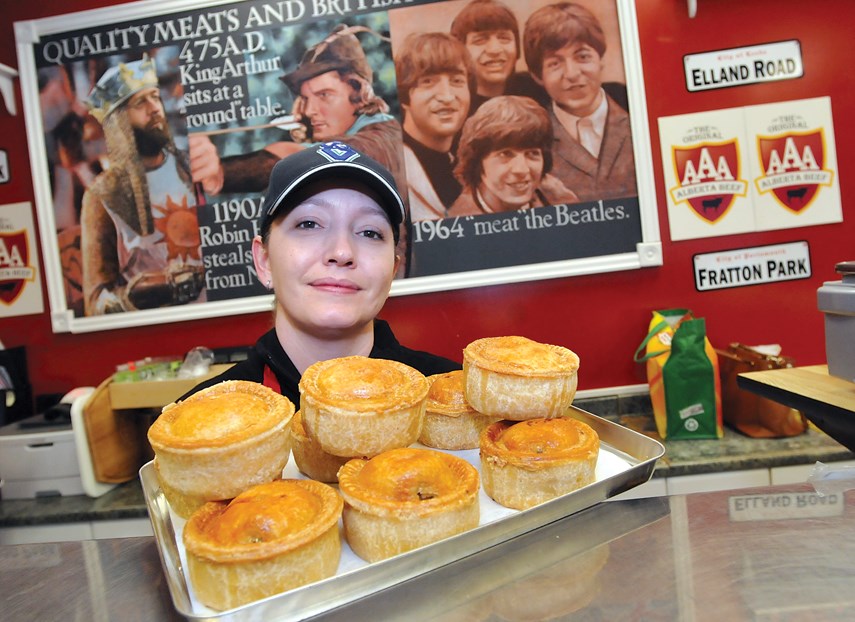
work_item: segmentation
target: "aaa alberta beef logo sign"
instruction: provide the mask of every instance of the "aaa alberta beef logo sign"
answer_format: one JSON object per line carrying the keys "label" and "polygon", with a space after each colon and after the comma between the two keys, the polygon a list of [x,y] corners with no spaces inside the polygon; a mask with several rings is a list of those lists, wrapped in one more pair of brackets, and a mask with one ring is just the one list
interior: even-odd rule
{"label": "aaa alberta beef logo sign", "polygon": [[823,130],[818,130],[805,133],[787,133],[774,136],[757,136],[758,151],[764,174],[754,180],[760,193],[771,192],[780,205],[797,214],[808,207],[816,196],[821,186],[830,186],[833,180],[833,172],[824,169],[825,157],[825,145]]}
{"label": "aaa alberta beef logo sign", "polygon": [[660,143],[671,239],[675,241],[843,222],[835,140],[830,98],[823,97],[659,118]]}
{"label": "aaa alberta beef logo sign", "polygon": [[33,281],[35,271],[29,260],[30,256],[26,230],[11,232],[0,231],[0,301],[10,306],[20,295],[27,281]]}
{"label": "aaa alberta beef logo sign", "polygon": [[672,147],[672,159],[676,174],[678,185],[669,190],[674,204],[686,202],[699,217],[710,223],[714,223],[723,217],[730,209],[736,196],[746,196],[748,183],[741,176],[738,140],[732,140],[724,142],[706,142],[687,147]]}

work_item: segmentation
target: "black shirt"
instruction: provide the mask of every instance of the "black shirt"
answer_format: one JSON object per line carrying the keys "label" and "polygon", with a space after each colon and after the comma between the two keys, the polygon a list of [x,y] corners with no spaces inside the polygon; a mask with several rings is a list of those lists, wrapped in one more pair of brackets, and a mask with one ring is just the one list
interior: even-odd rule
{"label": "black shirt", "polygon": [[451,206],[458,197],[462,189],[453,172],[454,166],[453,157],[450,152],[440,152],[429,148],[419,142],[404,131],[403,136],[404,143],[411,148],[422,166],[429,181],[443,205],[447,207]]}
{"label": "black shirt", "polygon": [[[184,399],[202,389],[226,380],[244,380],[263,383],[265,367],[269,367],[278,381],[282,395],[289,398],[298,410],[300,403],[298,386],[301,376],[281,345],[273,328],[259,338],[247,359],[236,364],[221,374],[199,384],[180,399]],[[374,345],[368,357],[373,358],[394,360],[413,367],[426,376],[460,369],[461,365],[449,359],[421,351],[413,350],[402,346],[397,340],[387,322],[375,319],[374,332]]]}

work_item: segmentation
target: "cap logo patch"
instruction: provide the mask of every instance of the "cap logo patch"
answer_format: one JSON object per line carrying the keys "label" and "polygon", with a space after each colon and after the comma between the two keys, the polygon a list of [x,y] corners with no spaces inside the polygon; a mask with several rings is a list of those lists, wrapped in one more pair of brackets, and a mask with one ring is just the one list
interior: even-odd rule
{"label": "cap logo patch", "polygon": [[322,144],[317,148],[317,153],[331,162],[350,162],[356,160],[361,154],[345,143],[338,141],[334,141]]}

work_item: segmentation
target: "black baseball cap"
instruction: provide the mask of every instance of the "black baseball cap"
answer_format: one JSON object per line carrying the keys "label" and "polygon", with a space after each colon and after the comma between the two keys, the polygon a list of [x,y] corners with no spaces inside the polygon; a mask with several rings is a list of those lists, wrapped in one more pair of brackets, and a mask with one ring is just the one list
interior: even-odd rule
{"label": "black baseball cap", "polygon": [[393,177],[387,169],[371,158],[343,142],[334,141],[313,145],[278,161],[271,172],[268,191],[263,203],[260,219],[261,235],[266,234],[277,212],[283,207],[287,209],[294,207],[289,199],[306,186],[316,181],[345,179],[360,182],[378,194],[380,204],[386,212],[395,232],[404,220],[405,208]]}

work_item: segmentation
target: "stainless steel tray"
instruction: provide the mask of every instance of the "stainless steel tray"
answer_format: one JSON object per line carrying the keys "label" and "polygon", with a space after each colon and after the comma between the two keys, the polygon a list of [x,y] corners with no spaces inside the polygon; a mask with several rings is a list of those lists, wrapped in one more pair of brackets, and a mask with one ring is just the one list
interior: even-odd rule
{"label": "stainless steel tray", "polygon": [[[330,578],[224,612],[217,612],[199,605],[192,596],[182,562],[183,548],[178,535],[183,523],[174,519],[159,485],[151,461],[142,467],[139,474],[165,575],[176,610],[189,620],[304,620],[342,606],[376,592],[471,555],[582,510],[648,481],[652,475],[656,462],[665,452],[663,445],[655,440],[575,407],[571,407],[570,415],[592,426],[600,437],[601,449],[596,481],[585,487],[524,511],[509,510],[498,505],[481,492],[481,524],[477,528],[386,560],[372,563],[343,561],[337,574]],[[478,466],[477,450],[453,452]],[[343,543],[343,559],[350,549]],[[292,460],[286,468],[286,477],[293,466]]]}

